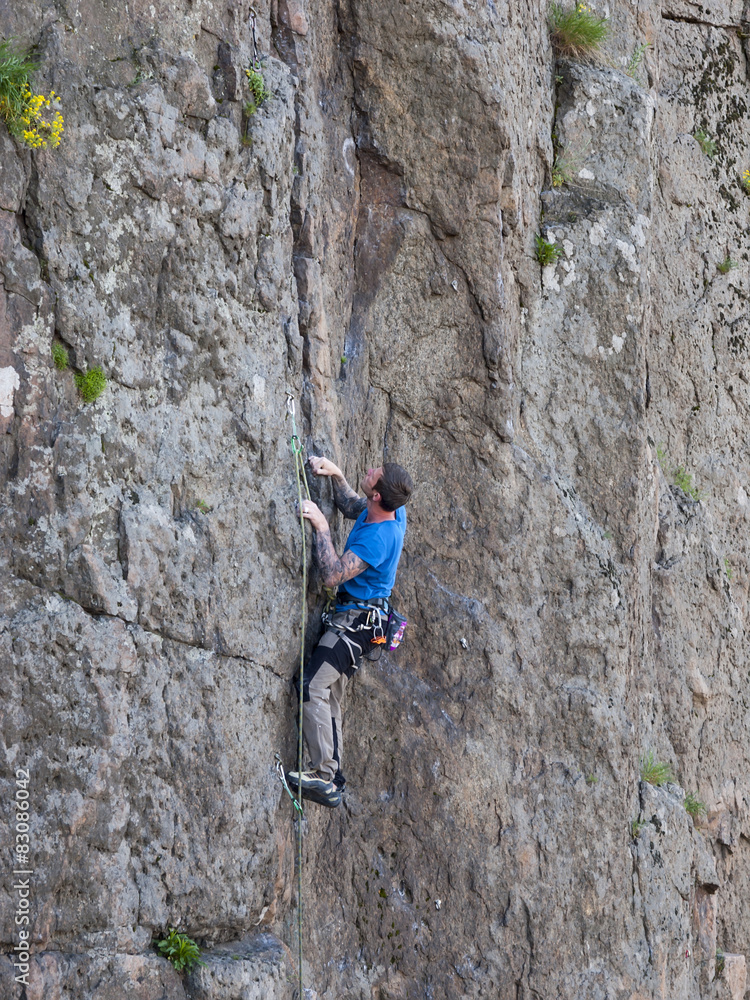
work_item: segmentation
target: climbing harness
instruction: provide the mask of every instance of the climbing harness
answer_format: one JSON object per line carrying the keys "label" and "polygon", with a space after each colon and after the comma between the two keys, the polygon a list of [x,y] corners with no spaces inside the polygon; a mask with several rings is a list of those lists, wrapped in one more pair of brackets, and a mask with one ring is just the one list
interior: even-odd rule
{"label": "climbing harness", "polygon": [[356,600],[341,587],[338,594],[338,602],[353,606],[359,613],[356,617],[360,619],[362,613],[367,612],[367,618],[363,621],[358,621],[357,625],[349,624],[343,616],[348,608],[338,612],[331,608],[331,601],[328,602],[322,616],[322,621],[327,628],[345,638],[344,632],[355,633],[369,629],[373,630],[371,645],[384,646],[390,651],[394,651],[402,642],[408,620],[393,609],[387,599],[380,599],[369,602]]}
{"label": "climbing harness", "polygon": [[[311,499],[304,467],[303,447],[298,435],[296,425],[294,396],[287,392],[287,413],[291,420],[292,430],[290,443],[294,459],[302,546],[301,630],[300,641],[299,694],[298,719],[298,750],[297,771],[301,774],[303,770],[303,692],[305,643],[307,616],[307,560],[306,537],[303,509],[303,483],[307,499]],[[304,997],[302,954],[302,849],[303,835],[302,818],[303,814],[302,801],[302,789],[300,784],[297,790],[297,797],[295,801],[297,833],[298,915],[297,935],[298,939],[298,975],[300,1000]],[[284,776],[283,785],[289,790]]]}

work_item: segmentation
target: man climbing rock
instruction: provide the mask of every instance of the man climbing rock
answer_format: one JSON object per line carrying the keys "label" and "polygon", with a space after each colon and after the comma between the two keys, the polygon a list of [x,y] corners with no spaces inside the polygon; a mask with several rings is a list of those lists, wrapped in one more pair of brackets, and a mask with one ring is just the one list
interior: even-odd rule
{"label": "man climbing rock", "polygon": [[401,466],[391,462],[370,470],[361,482],[362,498],[350,487],[339,468],[327,458],[313,456],[308,461],[315,476],[331,476],[336,506],[345,517],[356,521],[340,558],[336,555],[326,518],[316,504],[307,500],[302,503],[302,515],[311,522],[315,532],[314,546],[323,581],[327,587],[338,587],[335,610],[304,671],[303,696],[303,731],[312,763],[312,771],[286,773],[288,784],[295,791],[301,786],[303,797],[330,807],[339,806],[345,781],[340,769],[342,750],[342,699],[347,682],[359,667],[363,653],[369,650],[374,636],[381,635],[388,617],[388,601],[394,584],[406,527],[405,505],[412,491],[411,477]]}

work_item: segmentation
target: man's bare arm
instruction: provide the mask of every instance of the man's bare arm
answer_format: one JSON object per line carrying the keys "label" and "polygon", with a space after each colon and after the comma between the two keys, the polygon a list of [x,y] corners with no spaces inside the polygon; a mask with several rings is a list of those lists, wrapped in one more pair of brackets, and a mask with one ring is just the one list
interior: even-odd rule
{"label": "man's bare arm", "polygon": [[335,587],[351,579],[367,569],[369,565],[351,551],[346,551],[340,559],[335,552],[329,530],[317,530],[315,534],[315,551],[317,560],[325,586]]}
{"label": "man's bare arm", "polygon": [[334,499],[335,504],[344,517],[348,519],[356,519],[367,507],[367,502],[365,498],[358,495],[349,485],[343,476],[339,477],[333,477],[332,480]]}

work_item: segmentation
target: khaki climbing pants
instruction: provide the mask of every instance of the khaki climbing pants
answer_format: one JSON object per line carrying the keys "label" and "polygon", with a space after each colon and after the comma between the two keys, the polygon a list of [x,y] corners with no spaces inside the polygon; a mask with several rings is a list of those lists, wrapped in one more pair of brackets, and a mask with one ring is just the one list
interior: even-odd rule
{"label": "khaki climbing pants", "polygon": [[342,751],[342,702],[347,683],[359,667],[363,651],[369,650],[373,632],[372,628],[339,634],[334,630],[337,625],[354,627],[367,621],[367,612],[353,610],[335,613],[331,625],[324,633],[305,667],[303,689],[303,734],[308,747],[312,768],[331,781],[341,769]]}

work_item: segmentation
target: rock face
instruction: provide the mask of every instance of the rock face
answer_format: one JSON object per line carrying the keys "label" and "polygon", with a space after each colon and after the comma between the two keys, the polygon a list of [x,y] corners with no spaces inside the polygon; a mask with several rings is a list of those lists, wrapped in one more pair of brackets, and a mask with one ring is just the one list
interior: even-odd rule
{"label": "rock face", "polygon": [[[299,655],[301,558],[287,393],[307,452],[331,454],[352,481],[384,457],[406,465],[417,482],[396,602],[410,619],[407,644],[361,670],[348,694],[344,807],[305,810],[303,896],[305,985],[327,1000],[442,998],[696,1000],[743,995],[750,942],[750,754],[746,638],[750,504],[747,227],[748,35],[740,4],[640,3],[612,10],[606,53],[585,63],[554,58],[542,5],[448,2],[182,0],[109,4],[0,1],[2,35],[38,45],[38,83],[61,94],[66,128],[60,149],[29,153],[0,129],[0,474],[3,483],[0,557],[4,860],[18,871],[0,890],[1,995],[20,1000],[286,999],[295,983],[297,900],[292,812],[274,773],[274,751],[293,759],[294,711],[289,684]],[[205,944],[207,967],[180,977],[150,943],[173,925]],[[65,344],[75,372],[101,365],[109,384],[97,403],[82,403],[72,373],[53,366],[51,344]],[[638,779],[646,752],[671,765],[677,780],[658,788]],[[258,60],[270,98],[250,115],[247,70]],[[341,544],[346,532],[325,482],[311,485]],[[560,258],[543,268],[534,258],[535,234],[559,245]],[[307,595],[313,643],[323,596],[314,575]],[[694,822],[684,807],[688,791],[708,807]],[[716,141],[710,156],[694,135]]]}

